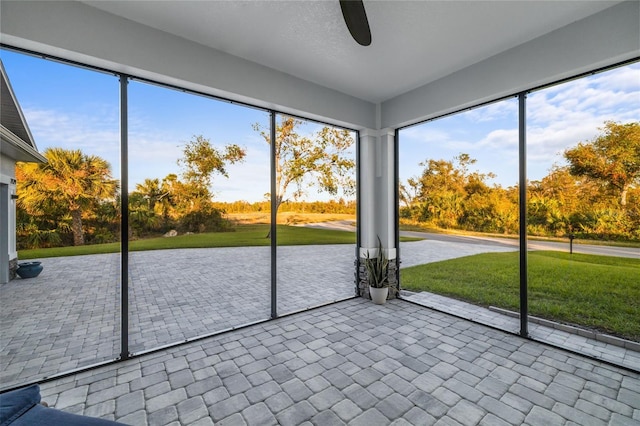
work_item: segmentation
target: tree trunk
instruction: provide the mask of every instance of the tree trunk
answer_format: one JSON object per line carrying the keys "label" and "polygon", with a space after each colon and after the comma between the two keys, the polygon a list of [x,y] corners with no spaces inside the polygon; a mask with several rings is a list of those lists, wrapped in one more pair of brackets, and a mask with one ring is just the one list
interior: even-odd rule
{"label": "tree trunk", "polygon": [[627,197],[628,189],[629,185],[625,185],[622,190],[621,195],[621,205],[624,210],[626,207],[627,201]]}
{"label": "tree trunk", "polygon": [[[282,196],[277,196],[276,203],[275,212],[276,210],[276,217],[280,206],[282,204],[283,198]],[[270,239],[271,237],[271,230],[269,230],[269,231],[265,238]]]}
{"label": "tree trunk", "polygon": [[275,208],[276,214],[277,216],[277,213],[283,201],[283,197],[282,195],[278,195],[276,199],[276,204]]}
{"label": "tree trunk", "polygon": [[71,210],[72,224],[72,230],[74,238],[74,246],[79,246],[84,245],[84,238],[82,225],[81,212],[78,208],[75,210]]}

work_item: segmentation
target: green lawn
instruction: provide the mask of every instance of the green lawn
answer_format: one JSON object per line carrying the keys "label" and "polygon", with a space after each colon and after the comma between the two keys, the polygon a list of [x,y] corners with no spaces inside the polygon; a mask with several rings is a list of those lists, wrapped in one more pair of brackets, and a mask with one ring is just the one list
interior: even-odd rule
{"label": "green lawn", "polygon": [[[184,235],[169,238],[161,237],[137,240],[129,242],[129,251],[135,251],[183,248],[238,247],[245,246],[270,246],[270,240],[267,236],[270,226],[262,224],[254,224],[252,225],[238,225],[233,232],[208,233]],[[355,244],[356,240],[355,233],[351,232],[301,227],[293,226],[277,225],[277,239],[279,245],[313,245],[336,244]],[[53,257],[120,252],[120,243],[110,243],[84,246],[26,250],[19,250],[19,260]],[[401,241],[414,241],[419,239],[402,238]]]}
{"label": "green lawn", "polygon": [[[574,254],[549,251],[529,252],[528,261],[528,302],[530,315],[594,329],[635,341],[640,341],[640,259]],[[403,289],[414,291],[428,291],[484,306],[493,306],[519,311],[519,252],[482,254],[407,268],[401,270],[401,284]]]}

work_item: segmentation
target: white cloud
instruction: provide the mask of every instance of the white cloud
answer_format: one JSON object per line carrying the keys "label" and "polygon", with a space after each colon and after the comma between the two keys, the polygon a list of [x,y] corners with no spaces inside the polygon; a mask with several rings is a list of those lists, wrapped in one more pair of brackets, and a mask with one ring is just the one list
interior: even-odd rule
{"label": "white cloud", "polygon": [[99,156],[110,163],[113,178],[119,178],[120,172],[120,135],[117,111],[112,111],[105,107],[98,114],[94,111],[90,114],[73,113],[59,110],[31,108],[22,108],[39,151],[43,153],[46,148],[58,147],[68,149],[80,149],[84,154]]}
{"label": "white cloud", "polygon": [[640,87],[640,63],[636,63],[631,65],[625,66],[606,72],[592,76],[591,79],[592,83],[603,89],[629,92],[634,91],[637,93]]}
{"label": "white cloud", "polygon": [[534,93],[528,98],[527,153],[528,159],[532,164],[547,165],[564,162],[562,155],[564,150],[581,142],[588,142],[598,136],[605,121],[627,122],[640,120],[640,68],[627,67],[560,85]]}
{"label": "white cloud", "polygon": [[264,194],[270,192],[270,186],[269,173],[270,168],[268,158],[260,160],[254,156],[252,160],[248,155],[248,161],[241,164],[232,165],[228,167],[229,179],[220,176],[216,176],[213,183],[213,188],[215,200],[228,202],[238,200],[243,200],[251,202],[260,201],[264,200]]}
{"label": "white cloud", "polygon": [[79,149],[90,155],[98,155],[102,152],[108,152],[112,146],[119,149],[120,136],[117,112],[114,117],[107,114],[101,115],[89,115],[68,113],[54,110],[24,108],[24,113],[37,145],[42,150],[48,147],[61,147]]}
{"label": "white cloud", "polygon": [[[425,124],[406,129],[401,132],[400,145],[401,150],[405,149],[411,152],[409,155],[418,162],[428,158],[451,160],[453,156],[463,152],[469,152],[477,147],[477,141],[461,129],[452,128],[449,130],[437,129],[429,126],[429,122]],[[456,153],[452,155],[438,156],[434,157],[432,153],[443,149]]]}
{"label": "white cloud", "polygon": [[503,120],[508,119],[517,120],[518,106],[516,100],[512,99],[492,103],[488,105],[461,113],[461,116],[473,123],[482,123],[491,122],[497,120]]}
{"label": "white cloud", "polygon": [[[527,169],[530,179],[538,179],[546,175],[553,163],[563,163],[564,150],[581,142],[593,140],[599,133],[605,121],[627,122],[640,120],[640,63],[551,87],[529,94],[527,98]],[[430,158],[450,159],[459,152],[465,152],[478,159],[477,167],[481,172],[492,171],[498,175],[497,181],[508,186],[515,171],[517,177],[518,139],[517,121],[514,102],[507,100],[401,131],[400,151],[401,155],[401,176],[406,177],[421,172],[411,163]]]}
{"label": "white cloud", "polygon": [[528,118],[534,124],[539,121],[543,123],[560,120],[578,123],[586,118],[592,117],[600,120],[629,121],[640,119],[640,64],[617,69],[593,76],[572,81],[533,93],[528,99]]}
{"label": "white cloud", "polygon": [[429,123],[425,123],[427,124],[415,126],[402,130],[402,140],[406,140],[414,142],[432,143],[436,141],[441,142],[445,142],[449,141],[451,137],[449,132],[433,128],[429,126]]}
{"label": "white cloud", "polygon": [[515,149],[517,152],[519,141],[519,132],[517,128],[515,129],[497,129],[490,132],[476,144],[473,145],[481,149],[489,148],[495,150],[508,150],[510,151]]}

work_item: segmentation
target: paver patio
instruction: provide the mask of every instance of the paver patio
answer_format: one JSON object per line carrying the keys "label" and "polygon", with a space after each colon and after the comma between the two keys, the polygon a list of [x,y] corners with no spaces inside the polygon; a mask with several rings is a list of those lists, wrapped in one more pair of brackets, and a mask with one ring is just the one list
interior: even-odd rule
{"label": "paver patio", "polygon": [[[45,271],[37,279],[17,280],[1,287],[0,383],[4,388],[21,381],[39,379],[46,376],[116,358],[120,354],[119,343],[119,254],[44,259]],[[265,247],[241,247],[237,248],[164,250],[130,253],[130,351],[138,352],[270,317],[269,249]],[[352,264],[354,247],[347,245],[278,247],[278,314],[282,314],[350,297],[354,294]],[[513,250],[500,245],[464,244],[425,240],[403,244],[403,267],[484,252]],[[473,316],[463,312],[473,306],[426,294],[405,296],[439,310],[460,311],[464,317],[513,331],[518,329],[513,319],[476,307]],[[600,355],[607,360],[637,367],[640,363],[637,352],[620,350],[602,342],[593,342],[596,349],[586,353]],[[578,336],[568,336],[563,342],[570,345]],[[581,338],[576,344],[585,347]],[[563,333],[552,331],[556,337]]]}
{"label": "paver patio", "polygon": [[[0,388],[117,358],[120,353],[120,331],[119,253],[43,259],[44,271],[39,277],[26,280],[17,279],[0,287]],[[241,247],[237,248],[160,250],[130,253],[130,292],[129,349],[133,353],[151,349],[270,317],[270,252],[268,247]],[[278,246],[278,315],[351,297],[355,294],[354,271],[355,245],[318,245],[314,246]],[[434,241],[413,242],[403,261],[403,267],[487,251],[512,250],[508,248],[478,244],[451,244]]]}
{"label": "paver patio", "polygon": [[57,408],[76,413],[117,420],[132,425],[393,425],[640,425],[640,375],[481,325],[399,300],[391,301],[381,308],[360,297],[245,328],[43,384],[43,399]]}
{"label": "paver patio", "polygon": [[[295,424],[308,416],[315,424],[388,424],[400,418],[414,424],[457,424],[502,424],[564,424],[568,420],[581,424],[634,424],[640,421],[638,374],[401,301],[395,301],[380,310],[364,299],[353,299],[100,368],[43,384],[44,399],[61,409],[138,424],[211,424],[213,419],[218,424]],[[118,255],[91,256],[45,259],[45,273],[35,279],[2,286],[2,387],[117,357],[119,352]],[[132,317],[130,330],[131,350],[140,351],[269,317],[269,252],[267,248],[193,249],[131,253],[130,264]],[[290,312],[353,296],[353,246],[279,247],[279,313]],[[511,250],[502,247],[425,241],[413,244],[403,257],[403,267],[480,252]],[[515,319],[430,294],[404,294],[407,299],[510,330]],[[562,337],[570,348],[572,344],[599,351],[603,358],[640,371],[640,353],[574,336]],[[419,376],[435,380],[431,391],[421,388]],[[476,365],[487,370],[472,380],[469,375]],[[398,391],[393,384],[406,382],[410,393]],[[369,384],[359,383],[355,376],[362,377],[377,378]],[[414,405],[401,413],[396,409],[409,403]],[[563,386],[573,389],[568,401]],[[220,265],[239,265],[230,272]],[[317,296],[317,282],[325,291]],[[185,265],[199,265],[186,272]],[[498,383],[511,373],[506,383]]]}

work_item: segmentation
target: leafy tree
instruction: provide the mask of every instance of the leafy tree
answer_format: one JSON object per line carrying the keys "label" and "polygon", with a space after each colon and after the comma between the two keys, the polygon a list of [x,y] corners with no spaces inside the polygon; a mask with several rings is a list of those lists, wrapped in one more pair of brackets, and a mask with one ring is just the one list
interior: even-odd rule
{"label": "leafy tree", "polygon": [[244,149],[235,144],[228,144],[222,149],[213,146],[210,141],[202,136],[196,136],[183,148],[183,156],[177,163],[183,167],[182,180],[178,179],[176,175],[169,175],[163,181],[163,191],[168,192],[168,200],[173,211],[173,217],[179,222],[179,227],[183,230],[191,232],[200,232],[224,229],[221,212],[213,208],[211,188],[213,177],[216,173],[228,178],[227,166],[244,160],[246,153]]}
{"label": "leafy tree", "polygon": [[44,164],[26,163],[18,163],[16,169],[16,175],[18,182],[19,204],[30,214],[58,214],[65,213],[71,216],[74,245],[84,245],[83,214],[87,212],[105,200],[115,200],[118,184],[112,177],[109,163],[100,157],[84,154],[79,150],[68,150],[61,148],[47,148],[43,154],[49,160]]}
{"label": "leafy tree", "polygon": [[439,191],[449,191],[464,195],[487,191],[488,187],[485,183],[485,179],[496,177],[492,173],[484,174],[477,172],[470,172],[468,168],[478,161],[473,159],[467,153],[462,153],[450,161],[429,159],[418,164],[422,167],[425,167],[420,177],[409,178],[407,182],[416,199],[422,199],[429,193],[433,193]]}
{"label": "leafy tree", "polygon": [[214,207],[212,200],[213,196],[211,190],[214,174],[228,177],[227,166],[244,160],[245,150],[233,143],[220,148],[213,146],[209,140],[200,135],[192,138],[183,148],[183,156],[177,162],[183,169],[181,175],[171,174],[162,179],[147,179],[142,183],[136,185],[135,191],[130,194],[131,223],[137,232],[144,233],[163,231],[175,227],[184,232],[220,231],[227,228],[222,212]]}
{"label": "leafy tree", "polygon": [[228,164],[232,164],[243,161],[247,151],[235,144],[228,144],[221,150],[213,146],[209,140],[200,135],[188,142],[183,149],[183,158],[178,160],[178,164],[184,167],[182,176],[186,184],[190,184],[195,190],[195,192],[201,192],[201,196],[205,198],[210,198],[210,188],[212,181],[213,175],[217,173],[225,177],[229,177],[226,168]]}
{"label": "leafy tree", "polygon": [[17,249],[26,249],[59,246],[62,242],[62,234],[69,231],[66,221],[57,221],[51,216],[29,214],[21,205],[21,201],[18,201],[16,212],[16,221]]}
{"label": "leafy tree", "polygon": [[507,234],[518,232],[519,218],[518,203],[513,201],[508,191],[503,190],[501,187],[490,188],[488,192],[471,194],[465,201],[464,206],[464,212],[459,221],[464,228],[476,231],[499,233]]}
{"label": "leafy tree", "polygon": [[168,195],[167,192],[163,191],[160,185],[160,181],[156,178],[154,179],[146,178],[143,183],[136,184],[135,192],[141,195],[145,202],[147,208],[150,212],[154,212],[156,204]]}
{"label": "leafy tree", "polygon": [[119,241],[120,232],[121,214],[120,208],[121,204],[120,194],[113,199],[105,200],[99,203],[83,215],[83,227],[86,231],[85,236],[85,244],[99,244]]}
{"label": "leafy tree", "polygon": [[640,182],[640,122],[621,124],[609,121],[601,129],[604,133],[590,142],[579,143],[576,147],[567,150],[563,153],[569,164],[569,171],[576,176],[583,176],[602,181],[619,192],[620,204],[624,208],[627,204],[627,195],[630,188]]}
{"label": "leafy tree", "polygon": [[[527,191],[528,233],[532,235],[564,237],[570,232],[579,238],[635,241],[640,240],[640,191],[638,167],[640,160],[638,138],[639,123],[621,125],[606,122],[606,134],[589,144],[581,144],[572,150],[567,150],[567,157],[575,160],[567,166],[553,166],[548,175],[537,181],[529,182]],[[419,164],[425,168],[419,176],[410,178],[400,186],[400,216],[403,221],[411,220],[445,228],[458,228],[486,232],[517,233],[519,228],[519,199],[517,186],[504,189],[498,185],[488,187],[485,179],[494,175],[469,171],[475,161],[466,154],[461,154],[450,161],[429,159]]]}
{"label": "leafy tree", "polygon": [[611,194],[602,183],[589,178],[572,175],[567,166],[554,165],[547,176],[538,181],[532,181],[528,186],[528,199],[527,204],[529,233],[533,235],[545,235],[562,236],[574,231],[574,224],[570,219],[574,213],[588,209],[601,204],[605,205],[611,203]]}
{"label": "leafy tree", "polygon": [[129,193],[129,230],[130,234],[129,237],[136,236],[141,236],[151,232],[158,231],[160,230],[160,218],[154,211],[149,209],[149,201],[143,194],[136,192]]}
{"label": "leafy tree", "polygon": [[[441,227],[457,227],[465,214],[465,205],[469,197],[475,194],[485,194],[491,190],[484,181],[489,177],[494,177],[494,174],[485,174],[469,171],[470,167],[477,162],[467,154],[462,153],[451,161],[429,159],[418,164],[424,168],[421,176],[407,179],[407,186],[400,187],[400,193],[403,200],[416,219],[425,222],[430,222]],[[478,205],[476,200],[473,205]]]}
{"label": "leafy tree", "polygon": [[136,188],[129,196],[129,206],[130,228],[131,233],[139,235],[161,231],[168,226],[169,192],[161,183],[157,178],[153,179],[147,178],[141,183],[136,184]]}
{"label": "leafy tree", "polygon": [[[297,131],[297,127],[304,122],[288,116],[282,116],[280,123],[276,127],[275,155],[276,169],[276,212],[290,191],[295,201],[303,195],[306,190],[315,186],[319,192],[324,191],[332,195],[336,195],[341,187],[346,194],[352,194],[355,190],[355,181],[351,172],[355,167],[355,160],[345,155],[355,141],[348,130],[326,127],[322,128],[313,138],[301,136]],[[271,144],[270,132],[258,124],[254,124],[254,129],[260,133],[267,143]]]}

